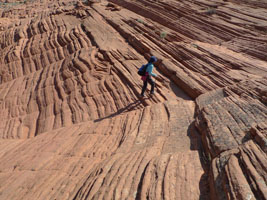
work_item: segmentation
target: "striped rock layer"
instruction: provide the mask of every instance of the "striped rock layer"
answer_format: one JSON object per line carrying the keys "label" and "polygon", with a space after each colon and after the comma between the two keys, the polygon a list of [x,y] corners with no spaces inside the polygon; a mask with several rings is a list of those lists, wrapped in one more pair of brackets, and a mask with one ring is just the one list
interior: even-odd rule
{"label": "striped rock layer", "polygon": [[[57,1],[45,0],[33,0],[29,1],[0,1],[0,177],[0,199],[143,199],[218,200],[230,199],[241,200],[267,200],[267,71],[267,3],[263,1],[230,0],[226,1],[190,0],[175,1],[171,0],[159,1],[141,0],[79,1],[61,0]],[[157,74],[155,95],[149,95],[150,85],[144,98],[139,97],[142,86],[142,82],[137,72],[138,68],[148,60],[152,54],[158,58],[153,71]]]}

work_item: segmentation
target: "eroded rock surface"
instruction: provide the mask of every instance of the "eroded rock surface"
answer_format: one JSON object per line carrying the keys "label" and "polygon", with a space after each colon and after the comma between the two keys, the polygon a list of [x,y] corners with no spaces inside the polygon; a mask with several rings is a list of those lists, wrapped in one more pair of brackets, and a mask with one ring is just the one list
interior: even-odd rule
{"label": "eroded rock surface", "polygon": [[[267,58],[267,4],[260,1],[208,1],[204,0],[190,1],[151,1],[145,0],[75,1],[65,0],[55,1],[33,0],[31,1],[6,1],[0,4],[0,46],[0,199],[179,199],[183,200],[228,199],[267,199],[267,159],[266,154],[267,142]],[[156,79],[156,95],[141,99],[139,95],[142,85],[137,69],[148,60],[152,54],[158,58],[154,71],[159,75]]]}
{"label": "eroded rock surface", "polygon": [[266,79],[257,80],[241,82],[237,85],[233,85],[204,94],[197,98],[198,114],[196,125],[202,134],[202,140],[205,145],[208,158],[212,161],[210,175],[214,184],[213,197],[217,199],[267,199],[266,176],[266,172],[267,158],[266,154],[267,140],[266,129],[267,131],[266,122],[267,111],[266,104],[266,96],[265,96],[267,85]]}

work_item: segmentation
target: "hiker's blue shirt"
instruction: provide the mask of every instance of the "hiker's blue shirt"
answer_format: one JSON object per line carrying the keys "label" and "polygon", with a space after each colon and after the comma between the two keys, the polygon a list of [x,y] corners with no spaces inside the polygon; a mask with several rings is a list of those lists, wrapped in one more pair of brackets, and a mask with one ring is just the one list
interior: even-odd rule
{"label": "hiker's blue shirt", "polygon": [[148,72],[148,74],[153,76],[156,77],[157,75],[153,73],[152,73],[154,66],[152,63],[148,63],[147,65],[146,72]]}

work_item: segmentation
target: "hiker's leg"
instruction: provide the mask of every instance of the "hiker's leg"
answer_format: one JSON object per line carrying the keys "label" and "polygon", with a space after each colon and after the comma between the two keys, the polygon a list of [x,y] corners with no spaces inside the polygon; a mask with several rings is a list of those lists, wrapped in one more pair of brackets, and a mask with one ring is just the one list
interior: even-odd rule
{"label": "hiker's leg", "polygon": [[151,86],[151,89],[150,93],[153,94],[154,94],[154,92],[155,82],[150,78],[149,77],[148,81]]}
{"label": "hiker's leg", "polygon": [[147,84],[148,80],[145,80],[143,84],[141,95],[143,96],[147,87]]}

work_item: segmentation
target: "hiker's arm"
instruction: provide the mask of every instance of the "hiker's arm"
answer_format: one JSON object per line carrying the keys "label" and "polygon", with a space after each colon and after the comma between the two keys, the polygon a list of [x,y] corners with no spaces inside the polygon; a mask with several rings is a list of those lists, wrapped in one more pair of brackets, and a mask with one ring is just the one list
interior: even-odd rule
{"label": "hiker's arm", "polygon": [[151,76],[156,77],[157,77],[157,75],[151,72]]}
{"label": "hiker's arm", "polygon": [[158,76],[156,74],[152,73],[153,67],[153,65],[149,65],[147,71],[150,77],[152,76],[154,77]]}

